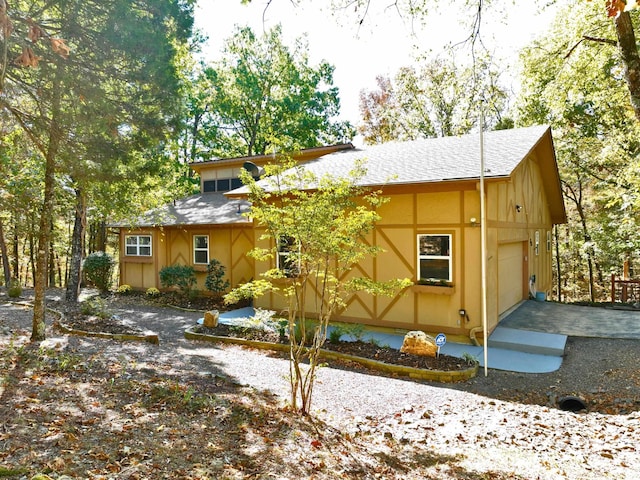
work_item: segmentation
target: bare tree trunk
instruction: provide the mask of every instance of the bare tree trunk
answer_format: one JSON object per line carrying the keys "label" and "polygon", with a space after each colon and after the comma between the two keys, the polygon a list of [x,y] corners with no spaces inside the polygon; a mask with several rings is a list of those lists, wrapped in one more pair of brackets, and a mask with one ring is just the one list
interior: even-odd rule
{"label": "bare tree trunk", "polygon": [[[55,278],[55,250],[54,245],[53,238],[50,238],[49,245],[49,251],[48,274],[48,285],[55,287],[56,283]],[[50,228],[53,233],[54,227],[53,220],[52,218]]]}
{"label": "bare tree trunk", "polygon": [[615,21],[615,26],[618,42],[618,46],[625,68],[625,78],[630,94],[630,102],[636,117],[640,121],[640,59],[631,17],[629,12],[620,12]]}
{"label": "bare tree trunk", "polygon": [[48,246],[51,234],[51,224],[53,215],[55,199],[54,195],[55,179],[55,163],[60,144],[61,136],[58,123],[60,116],[60,80],[61,68],[59,65],[54,80],[51,119],[49,125],[49,136],[45,159],[44,192],[42,208],[40,214],[36,268],[36,273],[34,289],[34,303],[31,342],[45,340],[45,317],[46,307],[45,302],[48,259]]}
{"label": "bare tree trunk", "polygon": [[562,283],[561,262],[559,246],[559,240],[558,225],[554,225],[555,250],[556,269],[557,291],[557,300],[562,303]]}
{"label": "bare tree trunk", "polygon": [[13,278],[19,279],[19,240],[17,232],[17,221],[13,228],[13,259],[12,263],[13,271]]}
{"label": "bare tree trunk", "polygon": [[2,261],[4,277],[4,282],[7,287],[9,287],[11,282],[11,273],[7,249],[4,236],[3,225],[1,217],[0,220],[0,252]]}
{"label": "bare tree trunk", "polygon": [[76,203],[74,227],[71,242],[72,247],[66,294],[66,301],[77,303],[80,292],[81,284],[82,263],[84,251],[84,239],[86,227],[86,201],[84,193],[81,188],[75,188],[76,199]]}

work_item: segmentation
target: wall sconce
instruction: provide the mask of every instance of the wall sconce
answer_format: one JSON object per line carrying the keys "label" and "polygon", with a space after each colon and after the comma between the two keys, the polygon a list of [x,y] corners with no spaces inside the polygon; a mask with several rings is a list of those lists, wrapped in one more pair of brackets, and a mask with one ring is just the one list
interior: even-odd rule
{"label": "wall sconce", "polygon": [[476,218],[477,217],[472,217],[471,216],[470,221],[472,227],[478,226],[478,222]]}
{"label": "wall sconce", "polygon": [[515,205],[516,212],[520,213],[522,209],[522,206],[518,204]]}

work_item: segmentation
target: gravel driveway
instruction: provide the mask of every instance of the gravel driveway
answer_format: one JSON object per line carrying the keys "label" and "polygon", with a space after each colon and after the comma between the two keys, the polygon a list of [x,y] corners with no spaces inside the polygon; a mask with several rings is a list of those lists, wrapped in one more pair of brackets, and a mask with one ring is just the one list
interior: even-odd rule
{"label": "gravel driveway", "polygon": [[[348,435],[359,436],[382,451],[391,439],[401,442],[414,455],[437,451],[453,455],[464,454],[471,472],[485,466],[485,470],[520,472],[520,478],[640,479],[640,413],[640,379],[636,362],[640,356],[640,341],[570,338],[567,347],[567,357],[559,371],[549,374],[518,374],[490,370],[486,379],[482,374],[466,383],[446,385],[392,378],[360,371],[332,367],[320,369],[314,394],[314,408],[317,416]],[[222,346],[185,340],[182,332],[203,314],[167,308],[118,304],[118,314],[142,327],[159,333],[160,345],[125,343],[97,339],[63,336],[48,329],[49,343],[86,354],[99,351],[127,362],[133,368],[145,369],[145,362],[163,363],[169,373],[198,372],[204,375],[223,376],[262,391],[267,390],[285,402],[288,398],[288,361],[277,355],[233,346]],[[30,312],[26,309],[8,305],[0,297],[0,333],[30,328]],[[590,413],[565,412],[553,407],[556,397],[578,393],[589,405]],[[610,397],[617,399],[610,408],[623,414],[601,414],[598,402]],[[525,403],[540,398],[551,406]]]}

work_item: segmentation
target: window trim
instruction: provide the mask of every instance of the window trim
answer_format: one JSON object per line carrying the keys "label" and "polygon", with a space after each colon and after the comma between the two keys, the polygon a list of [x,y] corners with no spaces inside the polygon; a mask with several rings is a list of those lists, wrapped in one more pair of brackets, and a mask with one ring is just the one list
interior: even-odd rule
{"label": "window trim", "polygon": [[[419,233],[416,237],[416,246],[417,248],[416,281],[427,281],[432,280],[436,282],[443,281],[450,283],[453,283],[453,234],[451,233],[427,232],[429,233]],[[449,250],[448,255],[422,255],[420,251],[420,241],[423,236],[438,237],[448,237],[449,241]],[[421,272],[421,259],[433,259],[448,260],[448,278],[422,278],[420,274]]]}
{"label": "window trim", "polygon": [[[153,238],[151,234],[132,234],[130,235],[125,235],[124,240],[124,255],[128,257],[153,257]],[[142,237],[149,238],[148,244],[143,244],[139,241]],[[136,244],[129,244],[127,240],[131,238],[136,238]],[[141,253],[141,248],[149,248],[149,254]],[[129,247],[133,247],[136,253],[129,253]]]}
{"label": "window trim", "polygon": [[[194,234],[192,238],[193,238],[193,261],[194,265],[208,265],[209,261],[209,245],[210,247],[209,238],[209,234]],[[196,247],[196,240],[198,237],[202,237],[206,238],[206,248],[202,247]],[[198,262],[196,256],[197,252],[206,252],[206,262]]]}
{"label": "window trim", "polygon": [[[300,245],[297,246],[297,252],[292,249],[283,250],[284,246],[293,247],[293,242],[286,241],[285,236],[278,238],[278,242],[276,254],[276,268],[284,273],[287,278],[293,278],[297,277],[300,270]],[[287,268],[281,264],[283,264],[285,258],[289,257],[292,254],[298,254],[297,272],[290,268]]]}

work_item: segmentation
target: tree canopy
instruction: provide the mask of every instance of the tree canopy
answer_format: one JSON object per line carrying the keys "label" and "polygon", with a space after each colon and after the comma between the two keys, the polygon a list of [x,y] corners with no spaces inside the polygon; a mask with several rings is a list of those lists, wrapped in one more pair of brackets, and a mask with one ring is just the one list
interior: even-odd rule
{"label": "tree canopy", "polygon": [[522,90],[517,103],[520,123],[547,123],[552,125],[565,198],[570,212],[568,225],[559,234],[559,259],[564,271],[559,273],[562,280],[561,290],[568,299],[586,296],[595,301],[607,287],[609,274],[620,271],[624,261],[637,259],[640,252],[640,242],[636,233],[640,203],[638,199],[638,164],[640,145],[637,140],[640,131],[625,89],[624,63],[614,43],[583,40],[587,31],[598,38],[607,38],[614,33],[615,26],[601,15],[598,4],[586,3],[559,14],[549,32],[522,52],[523,71]]}
{"label": "tree canopy", "polygon": [[499,74],[486,58],[475,66],[459,67],[451,50],[432,60],[418,59],[417,65],[400,69],[393,80],[383,76],[377,77],[378,89],[370,92],[360,91],[360,109],[363,123],[358,127],[366,143],[380,143],[392,140],[410,140],[418,138],[467,134],[477,122],[478,117],[475,113],[481,101],[485,104],[487,123],[488,127],[500,127],[505,120],[503,116],[507,105],[508,95],[498,84]]}
{"label": "tree canopy", "polygon": [[277,151],[289,151],[350,140],[354,133],[348,122],[337,121],[340,105],[337,87],[333,86],[333,66],[324,61],[316,66],[310,66],[305,39],[298,39],[292,49],[283,43],[281,26],[276,26],[260,37],[247,27],[238,28],[233,36],[227,40],[220,60],[203,66],[195,79],[187,100],[187,124],[183,134],[184,154],[188,161],[211,158],[260,154]]}
{"label": "tree canopy", "polygon": [[[179,84],[175,66],[179,48],[190,38],[192,25],[192,3],[174,0],[145,0],[133,3],[123,0],[108,3],[91,1],[66,0],[52,4],[37,0],[12,2],[10,10],[5,2],[0,15],[4,27],[1,46],[6,58],[13,58],[13,63],[4,62],[2,74],[3,84],[0,106],[23,131],[44,164],[42,201],[37,234],[34,319],[32,339],[37,340],[44,338],[44,290],[58,184],[73,188],[82,177],[97,180],[98,171],[104,181],[112,181],[126,170],[136,156],[132,152],[146,150],[161,141],[178,103]],[[42,45],[46,39],[51,47]]]}

